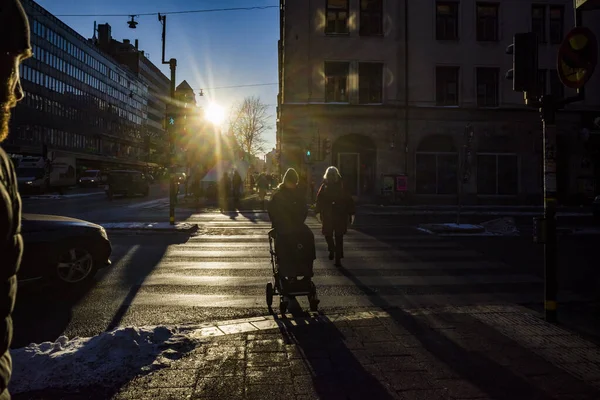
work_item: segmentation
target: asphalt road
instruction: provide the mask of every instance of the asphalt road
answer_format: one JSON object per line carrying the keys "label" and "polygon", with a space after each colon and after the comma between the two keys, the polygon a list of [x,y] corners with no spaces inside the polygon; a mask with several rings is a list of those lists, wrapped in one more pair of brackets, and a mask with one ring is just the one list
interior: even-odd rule
{"label": "asphalt road", "polygon": [[[55,339],[60,336],[91,336],[118,326],[198,323],[267,314],[264,288],[271,274],[267,235],[270,225],[264,213],[198,214],[192,218],[202,228],[193,236],[181,234],[125,234],[109,233],[113,244],[112,266],[100,272],[92,286],[73,293],[58,292],[52,288],[32,288],[20,290],[14,315],[15,330],[14,347]],[[319,225],[313,217],[308,222],[317,237],[317,258],[314,278],[324,312],[398,307],[414,308],[472,304],[540,304],[543,298],[543,273],[539,256],[539,246],[531,243],[529,238],[480,237],[476,238],[447,238],[426,234],[393,218],[375,219],[357,218],[357,225],[346,237],[344,267],[338,269],[327,258],[326,246],[319,233]],[[594,247],[598,236],[561,241],[562,271],[573,272],[572,286],[562,287],[560,302],[584,300],[597,285],[598,274],[593,267],[597,256]],[[122,204],[134,204],[138,200],[128,199]],[[302,306],[307,307],[305,299],[300,299]],[[587,289],[578,293],[582,285]]]}

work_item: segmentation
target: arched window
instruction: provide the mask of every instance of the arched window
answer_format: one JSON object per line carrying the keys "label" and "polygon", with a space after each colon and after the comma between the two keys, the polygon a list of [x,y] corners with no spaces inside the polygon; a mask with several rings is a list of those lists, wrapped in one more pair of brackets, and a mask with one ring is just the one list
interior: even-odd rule
{"label": "arched window", "polygon": [[457,182],[458,154],[451,137],[443,135],[433,135],[424,139],[417,148],[416,157],[416,192],[420,194],[457,194]]}

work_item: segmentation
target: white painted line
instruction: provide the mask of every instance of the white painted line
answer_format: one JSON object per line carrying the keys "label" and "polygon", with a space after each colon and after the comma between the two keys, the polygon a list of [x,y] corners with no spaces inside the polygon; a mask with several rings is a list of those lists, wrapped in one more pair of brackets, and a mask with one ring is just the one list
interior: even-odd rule
{"label": "white painted line", "polygon": [[143,208],[148,206],[157,205],[161,203],[161,202],[168,201],[168,198],[159,198],[161,199],[157,199],[138,203],[131,204],[126,207],[131,208]]}
{"label": "white painted line", "polygon": [[[379,271],[394,270],[434,270],[457,269],[477,270],[496,269],[506,269],[507,265],[500,262],[478,261],[445,262],[441,263],[431,262],[409,262],[381,263],[359,263],[344,259],[344,269],[349,270],[375,270]],[[173,261],[171,258],[161,262],[158,268],[161,270],[173,270],[198,271],[198,274],[202,274],[202,271],[211,270],[264,270],[270,273],[271,267],[269,262],[246,261],[242,259],[234,259],[226,261]],[[326,254],[317,254],[313,269],[316,275],[320,270],[327,271],[332,271],[332,262],[326,258]]]}
{"label": "white painted line", "polygon": [[[419,286],[437,285],[442,286],[491,284],[495,283],[512,284],[541,282],[541,278],[530,275],[479,275],[455,276],[356,276],[352,279],[344,276],[322,276],[316,275],[312,281],[318,286],[340,286],[353,287],[359,284],[371,287]],[[270,276],[266,270],[263,276],[242,277],[238,276],[188,276],[170,273],[156,273],[149,276],[143,281],[143,286],[160,286],[167,285],[200,287],[204,286],[230,288],[235,287],[262,287],[270,280]]]}

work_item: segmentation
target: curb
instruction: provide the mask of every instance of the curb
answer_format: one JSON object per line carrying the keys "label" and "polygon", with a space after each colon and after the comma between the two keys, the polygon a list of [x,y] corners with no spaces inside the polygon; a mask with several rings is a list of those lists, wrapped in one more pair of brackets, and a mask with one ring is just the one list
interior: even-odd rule
{"label": "curb", "polygon": [[[199,229],[199,224],[182,223],[178,223],[174,225],[170,225],[167,223],[147,223],[131,222],[129,223],[98,223],[108,231],[119,232],[127,231],[134,232],[171,232],[192,233],[196,233]],[[132,224],[129,226],[125,225],[127,224]]]}

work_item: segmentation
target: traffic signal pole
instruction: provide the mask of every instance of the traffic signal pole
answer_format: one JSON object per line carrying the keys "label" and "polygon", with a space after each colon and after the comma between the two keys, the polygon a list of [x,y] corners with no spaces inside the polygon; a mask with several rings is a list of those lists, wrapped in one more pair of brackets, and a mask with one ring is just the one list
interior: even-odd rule
{"label": "traffic signal pole", "polygon": [[544,313],[546,322],[557,322],[557,297],[558,291],[557,268],[557,220],[556,216],[557,200],[556,150],[557,146],[557,136],[556,117],[557,105],[551,95],[542,96],[540,112],[542,120],[544,150],[543,148],[544,162],[543,166],[544,178],[544,211],[542,229],[544,248],[544,267],[545,284]]}
{"label": "traffic signal pole", "polygon": [[[177,195],[176,186],[176,182],[173,165],[174,165],[175,141],[175,125],[170,123],[167,119],[166,124],[169,143],[169,148],[168,161],[169,165],[168,169],[169,175],[169,222],[171,225],[175,225],[175,207]],[[169,64],[170,68],[170,93],[171,103],[168,108],[173,109],[175,106],[175,92],[176,70],[177,63],[176,59],[172,58],[167,61],[165,59],[166,18],[166,15],[161,15],[159,12],[158,18],[162,25],[162,64]]]}

